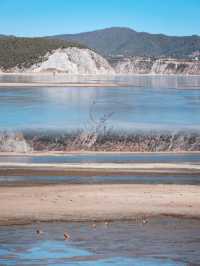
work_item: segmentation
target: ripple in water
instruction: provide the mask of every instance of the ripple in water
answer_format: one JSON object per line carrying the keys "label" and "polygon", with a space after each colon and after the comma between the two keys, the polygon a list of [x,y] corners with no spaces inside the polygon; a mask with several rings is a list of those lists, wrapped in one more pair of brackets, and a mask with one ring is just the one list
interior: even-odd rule
{"label": "ripple in water", "polygon": [[[0,265],[18,265],[22,266],[29,265],[71,265],[69,266],[77,265],[88,266],[92,265],[101,266],[117,265],[124,266],[153,266],[162,265],[166,266],[185,265],[198,265],[200,258],[200,239],[198,235],[200,227],[199,221],[185,219],[165,218],[155,218],[150,220],[148,224],[143,225],[141,221],[135,222],[116,222],[105,225],[105,223],[97,223],[94,229],[90,223],[49,223],[25,226],[5,227],[0,227]],[[64,241],[63,232],[69,233],[71,237],[69,241]],[[36,228],[40,228],[44,233],[40,235],[36,234]]]}

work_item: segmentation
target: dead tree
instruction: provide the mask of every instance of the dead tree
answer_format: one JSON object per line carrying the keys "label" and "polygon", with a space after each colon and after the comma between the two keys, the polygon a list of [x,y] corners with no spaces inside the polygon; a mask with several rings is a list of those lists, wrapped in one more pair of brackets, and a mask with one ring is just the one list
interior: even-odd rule
{"label": "dead tree", "polygon": [[89,112],[89,128],[86,128],[86,130],[83,130],[79,136],[77,136],[73,144],[73,146],[77,147],[90,148],[95,144],[99,135],[103,132],[104,135],[106,132],[106,124],[109,119],[113,116],[114,112],[110,112],[104,115],[98,119],[95,119],[94,114],[94,108],[97,103],[94,101],[91,106]]}

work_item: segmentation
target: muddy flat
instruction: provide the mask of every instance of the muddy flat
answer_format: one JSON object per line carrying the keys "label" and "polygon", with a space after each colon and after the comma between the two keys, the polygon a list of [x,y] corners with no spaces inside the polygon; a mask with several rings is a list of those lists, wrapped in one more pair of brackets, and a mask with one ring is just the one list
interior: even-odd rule
{"label": "muddy flat", "polygon": [[0,187],[0,224],[8,225],[9,224],[20,224],[38,221],[90,221],[134,219],[143,216],[157,216],[162,215],[190,217],[200,218],[200,186],[161,185],[139,185],[133,184],[125,185],[119,184],[108,185],[58,185],[9,187]]}
{"label": "muddy flat", "polygon": [[70,175],[77,174],[86,175],[93,174],[91,175],[108,174],[127,174],[143,173],[155,174],[153,173],[166,174],[170,173],[173,174],[200,174],[200,165],[196,164],[186,163],[177,164],[177,163],[119,163],[64,163],[61,164],[57,163],[28,163],[2,162],[0,165],[0,174],[3,175],[19,175],[17,174],[30,175],[36,174],[43,175],[56,175],[63,174]]}

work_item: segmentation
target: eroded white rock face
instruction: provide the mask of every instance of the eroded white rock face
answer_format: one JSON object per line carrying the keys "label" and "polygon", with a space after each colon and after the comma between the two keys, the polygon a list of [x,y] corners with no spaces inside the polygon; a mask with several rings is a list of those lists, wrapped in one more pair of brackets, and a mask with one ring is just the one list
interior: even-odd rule
{"label": "eroded white rock face", "polygon": [[142,58],[136,58],[132,57],[134,58],[125,58],[121,60],[119,60],[115,67],[116,72],[120,74],[162,74],[171,75],[175,74],[194,75],[200,75],[200,63],[199,61],[168,59],[164,59]]}
{"label": "eroded white rock face", "polygon": [[174,59],[170,60],[159,59],[154,62],[151,70],[151,74],[166,74],[171,75],[175,74],[194,75],[199,75],[200,73],[200,62],[191,61],[183,60],[178,60]]}
{"label": "eroded white rock face", "polygon": [[43,62],[34,65],[27,71],[36,72],[61,72],[71,74],[114,74],[115,72],[106,59],[91,50],[87,49],[83,49],[72,47],[70,48],[62,49],[58,49],[51,53],[46,55]]}
{"label": "eroded white rock face", "polygon": [[148,59],[136,58],[125,58],[121,60],[116,64],[115,69],[118,74],[147,74],[151,72],[152,65],[152,61]]}

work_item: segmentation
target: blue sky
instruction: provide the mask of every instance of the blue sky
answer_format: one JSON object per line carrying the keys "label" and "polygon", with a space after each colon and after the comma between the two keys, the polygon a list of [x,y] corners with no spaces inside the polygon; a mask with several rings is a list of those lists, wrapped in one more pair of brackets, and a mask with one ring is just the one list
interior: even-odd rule
{"label": "blue sky", "polygon": [[74,33],[115,26],[121,26],[130,27],[138,31],[144,31],[154,33],[163,33],[171,35],[189,35],[196,34],[200,35],[200,0],[0,0],[0,34],[12,34],[20,36],[37,36],[57,34],[68,33]]}

